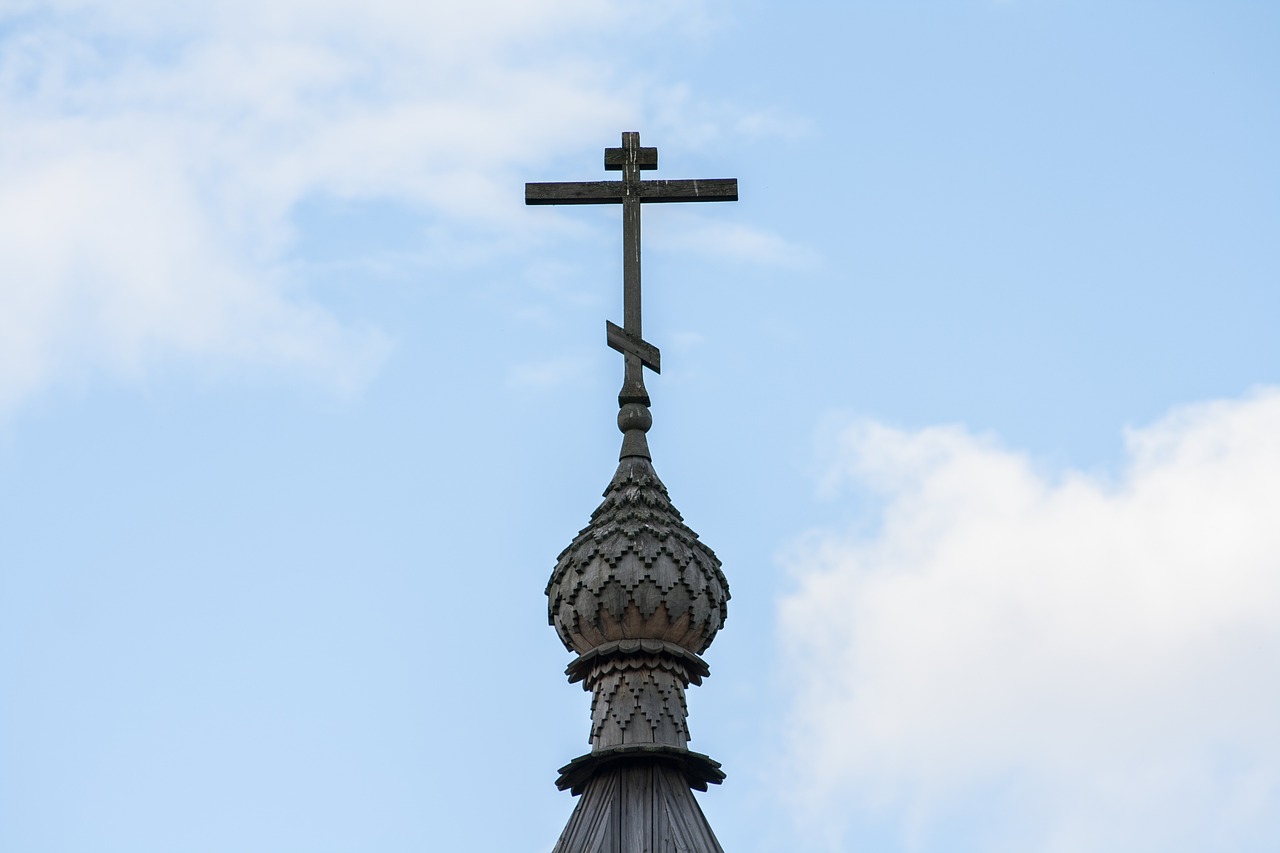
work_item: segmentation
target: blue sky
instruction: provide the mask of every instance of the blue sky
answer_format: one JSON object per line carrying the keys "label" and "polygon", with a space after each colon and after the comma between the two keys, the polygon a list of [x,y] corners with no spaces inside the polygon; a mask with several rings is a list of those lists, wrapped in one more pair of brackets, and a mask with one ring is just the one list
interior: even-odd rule
{"label": "blue sky", "polygon": [[547,624],[542,590],[556,555],[588,518],[616,463],[620,358],[603,344],[603,319],[621,320],[619,213],[611,208],[525,208],[524,181],[602,179],[601,150],[632,129],[661,151],[659,177],[738,177],[739,203],[645,208],[645,336],[662,348],[664,373],[652,379],[654,461],[687,521],[722,557],[733,594],[728,623],[707,655],[713,677],[690,694],[692,747],[723,761],[729,780],[699,799],[728,851],[1271,851],[1280,842],[1280,361],[1274,326],[1280,313],[1280,7],[1268,2],[860,1],[841,4],[534,2],[229,2],[190,7],[155,1],[0,3],[0,684],[0,849],[20,852],[550,850],[573,805],[553,784],[556,768],[587,749],[588,697],[561,675],[569,658]]}

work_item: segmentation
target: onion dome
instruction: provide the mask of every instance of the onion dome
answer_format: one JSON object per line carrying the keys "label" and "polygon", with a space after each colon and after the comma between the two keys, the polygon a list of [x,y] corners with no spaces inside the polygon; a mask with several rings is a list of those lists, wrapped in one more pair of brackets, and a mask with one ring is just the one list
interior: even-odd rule
{"label": "onion dome", "polygon": [[624,455],[601,503],[586,526],[560,555],[547,587],[549,618],[566,647],[581,654],[612,641],[642,639],[668,642],[699,655],[709,646],[726,619],[729,591],[719,558],[685,525],[646,454]]}

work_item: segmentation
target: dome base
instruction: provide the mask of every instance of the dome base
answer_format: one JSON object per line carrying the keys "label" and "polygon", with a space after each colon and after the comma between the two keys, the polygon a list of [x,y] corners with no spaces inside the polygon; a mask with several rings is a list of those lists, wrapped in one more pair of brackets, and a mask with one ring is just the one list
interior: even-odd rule
{"label": "dome base", "polygon": [[724,853],[691,790],[684,774],[677,765],[664,761],[617,762],[602,769],[588,782],[567,825],[552,853],[634,853],[638,851],[671,851],[675,853]]}

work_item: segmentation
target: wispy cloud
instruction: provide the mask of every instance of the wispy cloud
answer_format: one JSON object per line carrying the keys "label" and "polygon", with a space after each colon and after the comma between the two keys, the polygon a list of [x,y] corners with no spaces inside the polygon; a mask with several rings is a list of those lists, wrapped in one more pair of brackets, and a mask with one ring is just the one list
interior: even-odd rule
{"label": "wispy cloud", "polygon": [[658,247],[710,254],[718,258],[740,263],[759,264],[787,269],[810,268],[819,262],[819,255],[813,248],[787,239],[777,234],[739,223],[727,222],[695,213],[663,212],[667,214],[664,222],[650,228],[653,244]]}
{"label": "wispy cloud", "polygon": [[837,831],[868,815],[894,815],[905,828],[904,849],[1152,851],[1274,850],[1280,839],[1280,558],[1280,391],[1268,390],[1243,399],[1192,406],[1128,435],[1129,466],[1113,482],[1075,471],[1048,477],[1023,456],[953,427],[906,432],[867,422],[849,424],[829,465],[836,480],[872,488],[885,496],[881,526],[871,535],[834,530],[814,532],[789,555],[798,590],[783,602],[780,619],[788,666],[797,680],[787,785],[799,785],[796,804],[818,828]]}
{"label": "wispy cloud", "polygon": [[583,357],[564,356],[556,358],[527,362],[512,366],[508,372],[507,385],[514,390],[523,391],[544,391],[559,387],[581,378],[587,373],[591,363],[590,359]]}
{"label": "wispy cloud", "polygon": [[734,124],[735,133],[752,137],[775,138],[792,140],[806,137],[813,133],[814,129],[811,121],[802,117],[783,113],[773,110],[762,110],[744,114],[737,118]]}
{"label": "wispy cloud", "polygon": [[195,4],[123,0],[115,3],[63,2],[10,6],[0,17],[0,223],[0,411],[72,373],[124,375],[172,354],[303,370],[343,386],[360,382],[383,358],[388,344],[376,331],[352,327],[310,298],[290,256],[298,204],[316,196],[401,201],[458,229],[477,226],[511,234],[524,227],[518,187],[553,150],[577,150],[585,139],[611,140],[632,108],[661,94],[624,74],[633,58],[608,40],[609,32],[644,32],[647,26],[679,27],[677,3],[634,9],[623,3],[509,2],[426,4],[393,0]]}

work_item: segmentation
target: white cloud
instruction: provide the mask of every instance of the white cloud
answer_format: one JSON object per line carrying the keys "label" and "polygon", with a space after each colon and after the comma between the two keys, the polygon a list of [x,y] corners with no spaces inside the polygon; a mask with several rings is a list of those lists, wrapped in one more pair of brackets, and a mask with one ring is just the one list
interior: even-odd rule
{"label": "white cloud", "polygon": [[[569,2],[410,3],[393,0],[286,0],[192,4],[139,0],[0,4],[0,251],[0,412],[70,375],[128,375],[175,354],[220,362],[299,368],[341,385],[355,384],[377,366],[388,346],[379,333],[345,324],[309,297],[291,256],[296,206],[314,196],[401,201],[458,229],[511,235],[529,227],[519,203],[520,186],[551,153],[579,150],[586,140],[611,140],[635,111],[664,97],[661,84],[633,73],[643,35],[650,27],[678,33],[684,4]],[[540,228],[560,228],[550,216]]]}
{"label": "white cloud", "polygon": [[873,814],[903,821],[905,849],[1057,851],[1261,851],[1280,846],[1280,551],[1280,391],[1268,390],[1240,400],[1192,406],[1127,435],[1129,465],[1114,481],[1074,471],[1050,478],[1025,457],[953,427],[904,432],[866,421],[843,429],[831,468],[835,481],[860,483],[884,494],[883,517],[874,533],[814,532],[788,558],[798,586],[781,607],[787,666],[796,679],[787,783],[799,786],[795,803],[819,828],[836,833]]}
{"label": "white cloud", "polygon": [[725,221],[721,218],[711,218],[701,214],[678,211],[665,211],[665,220],[649,228],[652,243],[661,248],[670,248],[708,253],[733,262],[757,265],[761,264],[788,269],[810,268],[818,262],[818,255],[811,247],[792,242],[776,234],[739,223]]}
{"label": "white cloud", "polygon": [[590,359],[583,357],[565,356],[561,357],[512,365],[507,374],[507,385],[514,390],[527,392],[532,391],[545,391],[563,386],[582,378],[588,371]]}
{"label": "white cloud", "polygon": [[799,139],[812,135],[814,131],[812,123],[805,118],[766,110],[745,114],[736,120],[735,133],[756,137],[769,137],[792,140]]}

